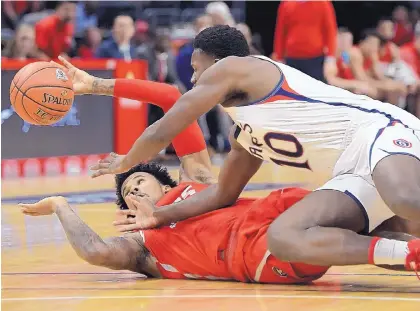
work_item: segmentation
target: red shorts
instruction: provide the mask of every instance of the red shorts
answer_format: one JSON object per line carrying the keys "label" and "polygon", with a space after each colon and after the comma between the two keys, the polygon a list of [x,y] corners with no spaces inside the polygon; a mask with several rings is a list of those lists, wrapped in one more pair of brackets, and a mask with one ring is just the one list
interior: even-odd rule
{"label": "red shorts", "polygon": [[317,266],[300,263],[293,263],[280,261],[270,254],[268,250],[266,234],[269,226],[278,216],[297,202],[310,192],[297,188],[292,188],[273,192],[267,197],[256,201],[250,206],[250,210],[237,220],[237,224],[233,228],[226,257],[228,263],[228,267],[234,278],[243,282],[273,283],[280,284],[305,283],[315,280],[321,277],[330,268],[323,266]]}

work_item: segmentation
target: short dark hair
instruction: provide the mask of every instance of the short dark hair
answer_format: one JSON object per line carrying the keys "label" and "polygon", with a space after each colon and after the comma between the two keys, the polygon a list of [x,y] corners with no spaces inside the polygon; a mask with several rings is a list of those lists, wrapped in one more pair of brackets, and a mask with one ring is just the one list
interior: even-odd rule
{"label": "short dark hair", "polygon": [[177,183],[173,180],[165,167],[157,163],[152,162],[148,163],[142,163],[132,168],[128,171],[124,173],[118,174],[115,176],[116,188],[116,192],[117,198],[116,203],[120,209],[129,209],[122,195],[122,186],[124,182],[128,177],[134,173],[142,172],[147,173],[153,176],[163,185],[167,185],[172,188],[177,186]]}
{"label": "short dark hair", "polygon": [[200,49],[207,54],[219,59],[222,59],[231,56],[245,57],[250,55],[250,52],[248,44],[243,34],[238,30],[236,28],[225,25],[217,25],[204,29],[195,37],[193,45],[194,49]]}

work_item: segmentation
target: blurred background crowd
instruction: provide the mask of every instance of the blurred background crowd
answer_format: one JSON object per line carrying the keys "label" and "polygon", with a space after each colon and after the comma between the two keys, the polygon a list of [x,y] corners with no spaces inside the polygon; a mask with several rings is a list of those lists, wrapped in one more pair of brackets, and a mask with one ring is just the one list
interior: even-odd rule
{"label": "blurred background crowd", "polygon": [[[337,4],[329,1],[285,1],[275,4],[278,8],[275,26],[269,33],[254,32],[245,22],[248,2],[242,1],[217,2],[197,1],[2,1],[2,57],[22,60],[33,58],[44,60],[54,59],[61,54],[69,58],[81,58],[85,59],[106,58],[130,60],[145,59],[149,66],[149,79],[177,85],[183,93],[191,88],[192,69],[190,63],[192,52],[192,40],[197,33],[209,26],[223,24],[237,27],[245,36],[249,43],[252,54],[262,54],[301,70],[315,78],[356,93],[391,103],[420,116],[420,2],[396,3],[388,14],[370,19],[369,27],[353,33],[345,21],[337,18],[336,9]],[[225,152],[229,150],[227,135],[231,120],[219,109],[215,108],[199,120],[212,152]],[[153,123],[164,114],[157,106],[149,106],[149,123]],[[165,154],[173,154],[172,149],[168,148]],[[261,23],[269,22],[261,19]]]}

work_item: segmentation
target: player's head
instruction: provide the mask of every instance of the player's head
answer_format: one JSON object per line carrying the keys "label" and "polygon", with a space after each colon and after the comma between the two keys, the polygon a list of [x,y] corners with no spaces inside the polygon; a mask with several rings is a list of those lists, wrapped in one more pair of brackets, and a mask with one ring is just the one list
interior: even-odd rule
{"label": "player's head", "polygon": [[360,44],[363,53],[367,55],[370,55],[375,54],[379,52],[379,48],[382,41],[382,39],[380,35],[375,31],[377,30],[368,29],[363,32],[361,37]]}
{"label": "player's head", "polygon": [[394,30],[394,24],[391,18],[381,18],[378,23],[376,29],[379,34],[379,35],[383,37],[383,39],[388,41],[392,39],[394,36],[395,31]]}
{"label": "player's head", "polygon": [[147,197],[154,205],[172,188],[178,184],[171,178],[166,168],[156,163],[146,163],[137,165],[127,172],[116,175],[115,179],[116,183],[117,205],[122,209],[128,209],[125,199],[129,194],[141,197]]}
{"label": "player's head", "polygon": [[59,1],[56,7],[56,13],[60,20],[65,23],[70,22],[74,20],[76,15],[76,5],[77,1]]}
{"label": "player's head", "polygon": [[191,81],[194,85],[198,80],[203,72],[217,61],[230,56],[246,57],[250,54],[249,46],[243,34],[236,28],[225,25],[219,25],[211,27],[205,29],[198,34],[194,40],[194,51],[192,55],[191,64],[194,70],[194,73]]}

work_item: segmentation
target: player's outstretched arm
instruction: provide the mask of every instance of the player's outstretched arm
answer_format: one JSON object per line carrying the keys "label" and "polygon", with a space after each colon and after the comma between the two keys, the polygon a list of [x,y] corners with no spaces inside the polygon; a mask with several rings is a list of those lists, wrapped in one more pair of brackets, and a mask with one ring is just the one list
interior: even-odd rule
{"label": "player's outstretched arm", "polygon": [[185,200],[178,203],[161,207],[153,212],[153,216],[157,221],[159,225],[166,224],[178,221],[203,214],[210,211],[229,206],[235,203],[245,186],[251,178],[258,170],[262,164],[262,160],[249,154],[242,146],[238,144],[233,136],[235,127],[234,125],[230,135],[231,149],[221,169],[218,180],[218,183],[210,186],[204,190]]}
{"label": "player's outstretched arm", "polygon": [[37,216],[50,215],[54,213],[57,215],[64,229],[68,239],[71,245],[79,257],[91,264],[117,270],[129,270],[139,272],[143,264],[138,262],[139,256],[144,250],[140,236],[138,241],[135,237],[114,237],[104,240],[79,218],[68,203],[64,197],[50,197],[33,204],[19,204],[24,215]]}

